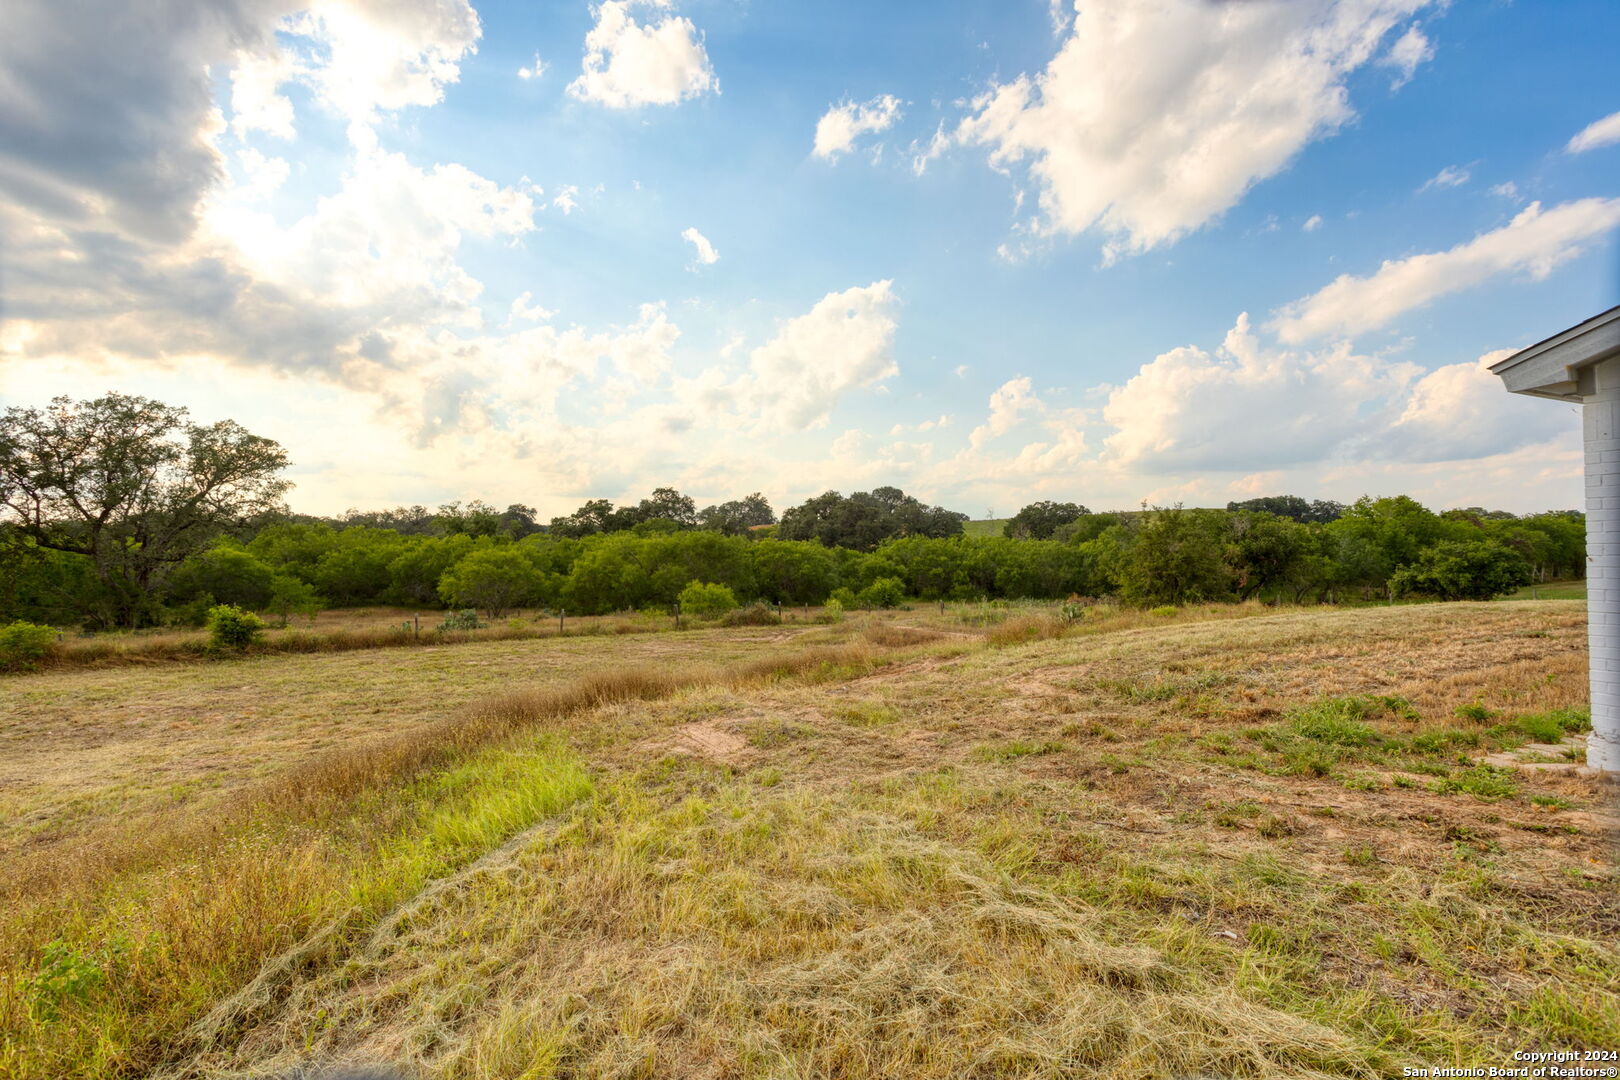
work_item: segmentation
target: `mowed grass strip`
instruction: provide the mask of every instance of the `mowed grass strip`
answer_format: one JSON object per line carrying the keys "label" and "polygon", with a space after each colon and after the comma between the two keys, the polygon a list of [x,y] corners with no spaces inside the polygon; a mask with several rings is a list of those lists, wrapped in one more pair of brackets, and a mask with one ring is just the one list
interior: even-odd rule
{"label": "mowed grass strip", "polygon": [[292,951],[288,972],[299,972],[342,956],[382,914],[435,878],[480,855],[514,832],[589,792],[576,758],[553,742],[514,757],[511,745],[531,738],[534,729],[611,704],[666,697],[693,686],[836,678],[869,670],[886,659],[882,649],[862,640],[764,657],[730,666],[595,672],[562,687],[508,693],[477,704],[453,718],[319,755],[217,803],[134,835],[107,828],[78,842],[8,859],[0,898],[0,1075],[20,1078],[132,1075],[151,1068],[184,1044],[182,1033],[221,997],[248,982],[269,958]]}

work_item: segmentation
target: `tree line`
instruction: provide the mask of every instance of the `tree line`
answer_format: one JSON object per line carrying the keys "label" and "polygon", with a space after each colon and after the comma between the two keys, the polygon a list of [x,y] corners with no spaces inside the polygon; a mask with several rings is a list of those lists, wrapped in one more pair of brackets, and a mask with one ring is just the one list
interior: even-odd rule
{"label": "tree line", "polygon": [[495,507],[480,501],[347,514],[331,519],[291,515],[282,504],[286,458],[280,447],[233,424],[193,425],[182,410],[140,398],[113,395],[87,403],[58,398],[48,410],[8,409],[0,433],[0,622],[13,619],[96,628],[195,622],[220,602],[286,616],[330,606],[472,607],[497,616],[514,609],[541,607],[586,614],[649,608],[668,610],[693,581],[724,586],[741,602],[890,606],[907,596],[928,600],[1110,598],[1145,605],[1234,600],[1324,602],[1417,596],[1485,600],[1535,580],[1581,576],[1584,566],[1584,519],[1572,511],[1519,516],[1475,508],[1434,513],[1408,497],[1368,498],[1346,505],[1283,495],[1211,509],[1168,507],[1095,514],[1079,503],[1032,502],[1006,523],[1001,536],[964,536],[965,517],[886,486],[849,495],[829,491],[777,515],[761,493],[699,509],[691,498],[667,487],[625,507],[597,499],[542,526],[529,506]]}

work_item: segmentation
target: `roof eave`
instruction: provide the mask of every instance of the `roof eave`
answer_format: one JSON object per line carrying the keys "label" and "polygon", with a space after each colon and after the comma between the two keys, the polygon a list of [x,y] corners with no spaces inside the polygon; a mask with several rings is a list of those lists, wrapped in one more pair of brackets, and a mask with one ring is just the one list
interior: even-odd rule
{"label": "roof eave", "polygon": [[1490,367],[1491,372],[1501,377],[1508,391],[1562,400],[1580,400],[1578,370],[1620,355],[1620,306],[1616,306],[1558,334],[1518,352]]}

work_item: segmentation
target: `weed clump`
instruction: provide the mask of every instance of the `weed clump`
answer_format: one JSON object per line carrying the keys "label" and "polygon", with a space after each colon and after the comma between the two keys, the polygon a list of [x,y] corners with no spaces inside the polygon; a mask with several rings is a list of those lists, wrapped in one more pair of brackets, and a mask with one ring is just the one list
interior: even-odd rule
{"label": "weed clump", "polygon": [[449,612],[437,628],[440,633],[448,632],[473,630],[484,628],[487,624],[481,621],[475,609],[468,608]]}
{"label": "weed clump", "polygon": [[1520,789],[1510,770],[1482,764],[1439,778],[1431,789],[1440,794],[1466,793],[1484,801],[1495,801],[1515,795]]}
{"label": "weed clump", "polygon": [[765,602],[757,602],[744,607],[727,612],[721,619],[722,626],[730,627],[779,625],[782,621],[782,617]]}
{"label": "weed clump", "polygon": [[1364,721],[1384,709],[1374,699],[1361,696],[1349,696],[1329,699],[1294,711],[1291,716],[1290,727],[1300,737],[1335,746],[1348,747],[1363,747],[1373,745],[1380,741],[1380,735]]}

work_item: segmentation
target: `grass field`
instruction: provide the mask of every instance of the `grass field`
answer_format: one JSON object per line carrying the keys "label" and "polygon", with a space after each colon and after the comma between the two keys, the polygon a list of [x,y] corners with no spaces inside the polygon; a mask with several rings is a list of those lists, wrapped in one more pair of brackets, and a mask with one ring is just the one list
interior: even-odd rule
{"label": "grass field", "polygon": [[1011,519],[986,519],[964,522],[963,534],[970,537],[995,536],[1002,536],[1005,525]]}
{"label": "grass field", "polygon": [[1513,1051],[1620,1046],[1620,886],[1615,882],[1613,788],[1567,769],[1515,769],[1482,763],[1521,744],[1578,743],[1585,697],[1582,606],[1558,602],[1274,610],[1254,606],[1101,614],[1067,627],[1034,610],[922,609],[841,623],[252,658],[238,663],[50,672],[9,680],[0,713],[0,1076],[283,1076],[313,1061],[390,1065],[424,1077],[1383,1077],[1408,1064],[1503,1065]]}
{"label": "grass field", "polygon": [[1541,599],[1548,600],[1558,599],[1581,600],[1587,599],[1586,581],[1582,580],[1576,581],[1554,582],[1533,586],[1526,586],[1505,599],[1520,600]]}

